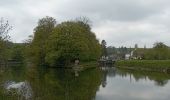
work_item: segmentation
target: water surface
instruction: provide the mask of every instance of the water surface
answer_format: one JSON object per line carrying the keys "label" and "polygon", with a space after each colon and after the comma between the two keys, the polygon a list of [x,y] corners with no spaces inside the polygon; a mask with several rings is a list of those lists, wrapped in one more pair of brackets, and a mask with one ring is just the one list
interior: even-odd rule
{"label": "water surface", "polygon": [[107,69],[103,69],[103,78],[102,76],[103,81],[99,88],[99,89],[96,94],[96,100],[169,100],[170,96],[169,93],[170,89],[170,85],[169,78],[170,80],[170,75],[166,74],[158,73],[144,72],[136,71],[120,70],[112,68],[113,69],[107,68],[109,69],[105,68]]}
{"label": "water surface", "polygon": [[[170,75],[168,74],[136,71],[122,70],[114,68],[104,67],[94,69],[90,69],[79,73],[79,77],[75,77],[73,70],[69,69],[43,68],[45,67],[29,67],[17,66],[15,67],[10,67],[4,70],[0,70],[0,100],[57,100],[169,100],[170,96],[169,94],[170,88],[170,81],[169,83]],[[13,88],[13,86],[17,87],[21,86],[22,93],[19,92],[14,89],[9,91],[5,88],[9,83]],[[29,91],[32,96],[26,98],[23,94],[25,94]],[[27,84],[22,86],[22,84],[20,83]],[[15,83],[12,86],[11,83]]]}

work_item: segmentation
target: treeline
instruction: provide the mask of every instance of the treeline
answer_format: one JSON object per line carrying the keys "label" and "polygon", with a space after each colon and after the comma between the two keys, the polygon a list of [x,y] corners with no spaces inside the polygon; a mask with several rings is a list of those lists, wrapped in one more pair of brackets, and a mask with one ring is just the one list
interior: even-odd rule
{"label": "treeline", "polygon": [[1,47],[2,52],[1,50],[0,54],[1,58],[0,63],[0,65],[7,65],[9,61],[10,62],[14,62],[13,63],[15,62],[20,63],[24,63],[25,57],[25,44],[23,43],[13,43],[8,41],[7,40],[5,44],[4,42],[4,47]]}
{"label": "treeline", "polygon": [[77,59],[83,62],[88,61],[96,60],[100,57],[101,53],[101,46],[96,38],[95,34],[91,31],[91,28],[86,18],[80,18],[75,20],[62,22],[63,23],[57,23],[55,19],[51,17],[46,17],[41,19],[40,19],[37,26],[34,30],[34,36],[27,41],[28,43],[26,51],[28,55],[27,55],[30,60],[37,64],[41,65],[45,65],[54,66],[60,64],[68,65],[72,63],[74,63],[75,59]]}
{"label": "treeline", "polygon": [[134,55],[134,56],[139,57],[143,58],[141,59],[150,60],[169,60],[170,58],[170,47],[169,47],[162,42],[156,42],[153,47],[154,48],[142,48],[144,49],[139,48],[135,50]]}
{"label": "treeline", "polygon": [[128,54],[130,54],[133,49],[134,51],[134,48],[128,48],[124,46],[122,46],[118,48],[117,48],[113,46],[108,46],[110,47],[107,47],[106,51],[107,49],[107,56],[111,57],[115,59],[125,59],[125,55]]}
{"label": "treeline", "polygon": [[135,44],[134,48],[130,48],[124,47],[123,46],[118,48],[111,46],[107,47],[107,55],[110,57],[114,57],[116,59],[126,59],[126,57],[124,56],[129,55],[129,59],[136,59],[151,60],[169,60],[170,58],[170,47],[165,44],[162,42],[158,42],[154,43],[154,44],[152,48],[145,48],[147,47],[142,48],[138,48],[137,44]]}

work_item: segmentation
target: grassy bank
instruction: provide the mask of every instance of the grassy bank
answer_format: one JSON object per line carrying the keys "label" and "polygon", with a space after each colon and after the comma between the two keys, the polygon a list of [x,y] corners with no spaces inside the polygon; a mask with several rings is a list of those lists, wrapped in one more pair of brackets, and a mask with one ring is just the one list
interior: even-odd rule
{"label": "grassy bank", "polygon": [[87,69],[96,68],[97,66],[97,61],[92,61],[90,62],[83,62],[79,64],[81,65],[78,65],[84,69],[84,70]]}
{"label": "grassy bank", "polygon": [[116,67],[121,68],[136,70],[142,70],[151,71],[166,72],[170,73],[170,60],[120,60],[122,61],[118,61],[115,63]]}

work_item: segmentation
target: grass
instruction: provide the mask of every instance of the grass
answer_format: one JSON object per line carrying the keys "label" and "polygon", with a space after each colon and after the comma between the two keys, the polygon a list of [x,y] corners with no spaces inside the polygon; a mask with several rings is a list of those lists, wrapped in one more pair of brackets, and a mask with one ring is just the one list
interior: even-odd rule
{"label": "grass", "polygon": [[122,60],[118,61],[115,63],[116,67],[123,68],[138,70],[144,70],[153,71],[157,71],[166,72],[170,70],[170,60]]}
{"label": "grass", "polygon": [[80,63],[80,65],[79,66],[84,68],[82,69],[87,69],[96,68],[97,64],[97,62],[96,61],[93,61],[89,62],[84,62]]}

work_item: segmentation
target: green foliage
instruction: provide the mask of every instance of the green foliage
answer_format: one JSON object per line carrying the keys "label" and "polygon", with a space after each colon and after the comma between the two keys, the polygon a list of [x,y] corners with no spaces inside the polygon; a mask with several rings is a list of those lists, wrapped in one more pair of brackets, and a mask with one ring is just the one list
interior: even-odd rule
{"label": "green foliage", "polygon": [[98,41],[95,36],[95,34],[91,32],[85,23],[78,21],[67,21],[69,22],[64,22],[56,26],[53,32],[49,37],[48,41],[46,45],[47,53],[46,58],[46,62],[51,65],[55,65],[58,62],[62,62],[68,64],[76,59],[80,59],[81,61],[85,61],[94,60],[98,59],[100,55],[100,45]]}
{"label": "green foliage", "polygon": [[78,19],[74,21],[71,21],[63,22],[60,24],[56,24],[56,22],[54,18],[48,17],[46,17],[39,20],[38,25],[35,29],[34,35],[33,39],[29,39],[27,44],[26,49],[27,54],[32,61],[34,61],[35,64],[46,65],[54,66],[60,63],[65,64],[69,64],[75,60],[75,59],[79,59],[82,61],[89,61],[98,59],[100,57],[101,47],[98,40],[96,38],[95,34],[92,32],[87,20],[83,19]]}
{"label": "green foliage", "polygon": [[21,63],[24,59],[24,48],[25,48],[24,44],[21,44],[13,43],[11,47],[10,48],[10,54],[8,55],[10,55],[9,59],[16,60],[17,61],[21,61]]}
{"label": "green foliage", "polygon": [[2,64],[6,62],[7,60],[8,53],[7,50],[7,46],[5,42],[6,41],[0,41],[0,63],[2,63]]}
{"label": "green foliage", "polygon": [[116,66],[121,67],[131,67],[137,69],[141,70],[139,69],[143,68],[146,68],[151,70],[158,69],[158,70],[161,69],[159,70],[170,68],[170,60],[123,60],[125,61],[121,60],[123,61],[118,61],[116,62]]}
{"label": "green foliage", "polygon": [[155,44],[154,42],[154,47],[152,48],[167,48],[169,47],[162,42],[156,42]]}
{"label": "green foliage", "polygon": [[34,37],[32,41],[32,44],[30,46],[32,52],[30,52],[30,56],[34,56],[32,58],[32,61],[34,61],[34,63],[44,65],[45,61],[46,52],[45,45],[48,38],[50,34],[53,30],[56,24],[56,22],[54,18],[50,17],[47,17],[40,19],[38,23],[38,25],[34,30]]}
{"label": "green foliage", "polygon": [[114,47],[111,46],[107,47],[107,54],[109,55],[116,54],[117,53],[117,49]]}
{"label": "green foliage", "polygon": [[170,59],[170,49],[168,48],[152,48],[154,49],[149,49],[145,50],[144,57],[144,59],[153,60],[165,60]]}
{"label": "green foliage", "polygon": [[119,57],[122,59],[126,58],[125,57],[125,54],[130,53],[130,49],[126,47],[122,46],[118,48],[117,51],[119,52],[117,52]]}
{"label": "green foliage", "polygon": [[118,48],[112,46],[108,46],[110,47],[107,47],[107,55],[114,58],[115,59],[125,59],[125,55],[128,54],[132,53],[130,52],[135,48],[129,48],[122,46]]}
{"label": "green foliage", "polygon": [[170,48],[161,42],[158,42],[154,44],[153,48],[146,48],[142,49],[144,48],[139,48],[135,50],[133,56],[136,57],[142,57],[142,59],[149,60],[166,60],[170,59]]}
{"label": "green foliage", "polygon": [[5,21],[2,17],[0,20],[0,65],[3,64],[1,65],[5,65],[7,64],[9,59],[11,60],[22,61],[23,61],[24,55],[24,46],[20,44],[16,44],[9,41],[10,37],[9,36],[9,31],[13,28],[9,25],[8,21]]}
{"label": "green foliage", "polygon": [[[97,89],[98,90],[101,83],[102,74],[100,70],[98,69],[91,69],[81,72],[79,77],[75,77],[73,72],[69,69],[42,69],[44,68],[38,69],[37,67],[33,66],[26,67],[24,66],[16,66],[16,69],[12,68],[14,67],[9,67],[9,69],[8,70],[4,72],[0,78],[0,84],[2,85],[9,80],[11,80],[17,82],[22,82],[26,80],[30,83],[31,87],[31,89],[33,92],[33,97],[29,100],[91,100],[95,97],[96,93]],[[17,97],[19,97],[18,94],[14,95],[9,95],[6,93],[4,87],[0,88],[0,100],[25,100],[25,98],[21,99]],[[27,69],[19,69],[25,67]]]}
{"label": "green foliage", "polygon": [[2,17],[0,20],[0,66],[2,62],[2,64],[6,63],[6,62],[8,58],[8,45],[9,41],[8,43],[9,38],[9,34],[8,34],[12,27],[9,25],[8,21],[5,21]]}

